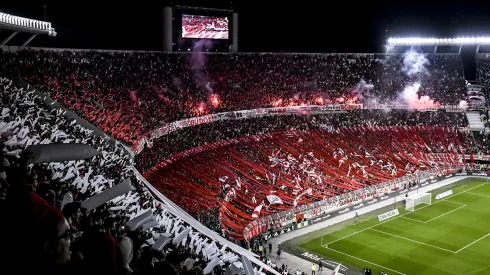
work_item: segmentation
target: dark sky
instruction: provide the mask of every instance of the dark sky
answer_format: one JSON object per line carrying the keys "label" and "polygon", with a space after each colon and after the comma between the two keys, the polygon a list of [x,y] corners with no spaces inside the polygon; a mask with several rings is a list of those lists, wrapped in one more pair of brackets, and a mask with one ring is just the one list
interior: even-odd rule
{"label": "dark sky", "polygon": [[[288,4],[284,1],[275,1],[276,5],[264,3],[272,1],[234,0],[233,7],[239,14],[239,51],[332,52],[380,52],[386,36],[385,28],[390,36],[423,35],[438,37],[443,36],[472,35],[490,35],[490,18],[489,13],[490,3],[482,4],[474,1],[380,1],[376,3],[372,1],[292,1]],[[46,46],[63,47],[156,50],[161,49],[162,25],[162,7],[169,2],[159,1],[157,6],[136,6],[134,0],[127,6],[121,4],[79,5],[69,4],[47,4],[47,20],[52,22],[58,34],[57,38],[40,37],[35,39],[30,46]],[[43,4],[30,4],[0,8],[0,11],[36,19],[43,19]],[[230,1],[171,1],[176,4],[226,8],[230,8]],[[16,38],[12,44],[21,44],[25,34]]]}

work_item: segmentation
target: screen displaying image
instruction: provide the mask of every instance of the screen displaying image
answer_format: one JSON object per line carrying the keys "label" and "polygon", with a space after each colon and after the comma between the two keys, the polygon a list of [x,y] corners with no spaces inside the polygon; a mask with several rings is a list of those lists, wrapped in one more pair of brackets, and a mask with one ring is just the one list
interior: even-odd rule
{"label": "screen displaying image", "polygon": [[227,17],[214,17],[206,16],[186,15],[182,15],[182,37],[185,38],[213,39],[228,39],[229,32],[228,29],[229,26]]}

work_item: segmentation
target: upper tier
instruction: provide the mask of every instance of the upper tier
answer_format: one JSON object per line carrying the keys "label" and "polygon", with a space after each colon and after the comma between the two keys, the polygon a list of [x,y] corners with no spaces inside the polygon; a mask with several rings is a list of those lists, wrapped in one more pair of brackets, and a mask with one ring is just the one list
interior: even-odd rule
{"label": "upper tier", "polygon": [[458,103],[465,95],[465,89],[462,63],[459,55],[426,55],[425,72],[415,77],[402,68],[406,65],[406,55],[349,54],[233,54],[118,52],[55,50],[26,50],[16,53],[0,53],[0,63],[3,68],[16,73],[66,107],[74,111],[117,139],[132,145],[152,130],[170,121],[209,113],[265,107],[307,104],[324,104],[338,100],[351,100],[355,102],[375,99],[379,102],[394,100],[409,83],[420,82],[419,95],[427,95],[441,103]]}

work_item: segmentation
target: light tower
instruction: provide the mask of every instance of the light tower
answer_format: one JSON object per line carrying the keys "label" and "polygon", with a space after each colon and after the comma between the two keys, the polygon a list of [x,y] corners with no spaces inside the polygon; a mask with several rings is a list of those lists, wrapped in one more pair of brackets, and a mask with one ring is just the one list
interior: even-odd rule
{"label": "light tower", "polygon": [[33,34],[20,46],[21,49],[26,47],[37,35],[42,34],[46,34],[51,37],[55,37],[57,33],[50,22],[43,21],[26,18],[12,15],[5,13],[0,12],[0,30],[8,30],[13,32],[9,36],[0,43],[0,46],[6,46],[9,41],[19,32],[29,33]]}
{"label": "light tower", "polygon": [[438,46],[455,46],[459,47],[458,53],[461,53],[462,46],[477,46],[475,53],[478,54],[480,49],[480,45],[490,45],[490,37],[467,37],[445,38],[433,38],[411,37],[396,37],[394,38],[388,38],[386,46],[386,52],[389,53],[391,49],[397,46],[409,46],[413,48],[415,46],[430,46],[434,47],[434,53],[437,53]]}

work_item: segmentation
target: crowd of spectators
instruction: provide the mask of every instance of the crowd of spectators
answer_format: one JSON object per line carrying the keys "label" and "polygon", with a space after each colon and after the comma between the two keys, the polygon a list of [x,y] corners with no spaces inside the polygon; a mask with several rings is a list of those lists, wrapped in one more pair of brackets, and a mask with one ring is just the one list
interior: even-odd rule
{"label": "crowd of spectators", "polygon": [[486,93],[490,90],[490,55],[486,54],[477,54],[476,57],[476,63],[477,75],[478,79],[483,87],[483,92]]}
{"label": "crowd of spectators", "polygon": [[[237,256],[221,245],[194,231],[191,227],[159,205],[132,170],[132,160],[122,149],[110,146],[104,139],[96,136],[90,131],[65,118],[61,110],[52,109],[42,104],[42,98],[34,92],[19,88],[6,78],[0,78],[1,117],[0,126],[0,204],[0,217],[3,221],[0,231],[0,241],[2,245],[2,270],[7,274],[45,273],[50,274],[87,274],[93,272],[103,274],[201,274],[209,273],[222,274],[232,265],[239,264]],[[47,163],[32,163],[33,153],[28,146],[55,143],[85,143],[100,153],[90,159]],[[124,184],[129,180],[134,189],[94,209],[89,210],[83,205],[88,199],[117,185]],[[151,223],[130,225],[135,218],[146,214],[151,209]],[[169,238],[170,244],[155,246],[161,237]]]}
{"label": "crowd of spectators", "polygon": [[[76,270],[89,273],[91,267],[100,266],[97,270],[109,274],[147,273],[184,274],[201,274],[213,261],[203,247],[210,245],[204,236],[192,239],[191,233],[181,242],[170,244],[160,251],[152,250],[152,244],[165,232],[176,233],[187,225],[176,226],[178,218],[161,209],[132,170],[133,162],[123,149],[111,147],[102,138],[64,118],[62,113],[39,105],[34,93],[17,88],[6,79],[2,79],[2,143],[0,191],[0,213],[5,220],[11,220],[13,225],[1,229],[7,246],[13,253],[7,257],[8,266],[15,265],[15,256],[36,257],[32,264],[20,266],[27,271],[58,273]],[[131,145],[154,129],[172,121],[195,116],[233,110],[339,102],[359,103],[364,99],[376,97],[378,102],[393,100],[406,84],[407,76],[401,72],[404,64],[402,55],[340,55],[262,54],[211,54],[117,53],[97,51],[45,51],[26,50],[16,53],[0,52],[0,63],[5,70],[11,71],[117,139]],[[137,168],[146,171],[179,152],[221,141],[295,130],[321,130],[336,131],[342,127],[377,126],[420,126],[467,127],[464,114],[443,112],[385,111],[356,110],[341,114],[311,115],[282,115],[249,119],[239,121],[227,120],[185,128],[154,141],[151,150],[144,150],[136,159]],[[427,74],[421,78],[420,95],[428,95],[440,103],[456,103],[465,96],[460,55],[428,55]],[[21,169],[26,156],[22,154],[27,145],[55,143],[86,143],[103,153],[89,160],[30,165]],[[112,201],[93,211],[86,211],[81,208],[82,201],[129,178],[136,189],[116,202]],[[215,231],[230,235],[221,226],[221,214],[217,208],[213,211],[202,209],[191,214]],[[124,224],[151,208],[158,227],[130,231]],[[489,139],[483,135],[473,137],[472,150],[484,151]],[[236,257],[230,256],[233,260],[219,262],[212,270],[219,275],[236,262]],[[331,195],[344,192],[337,186],[331,186]],[[28,229],[39,229],[39,234],[30,235]],[[222,200],[230,189],[224,189],[220,193]],[[21,209],[21,214],[13,213],[8,209]],[[247,149],[259,147],[238,148],[243,155]],[[251,216],[251,209],[244,209],[246,215]],[[255,175],[253,169],[244,173]],[[224,258],[232,253],[222,252]]]}
{"label": "crowd of spectators", "polygon": [[325,129],[330,126],[334,128],[358,126],[419,126],[426,125],[460,127],[468,127],[468,122],[465,113],[449,113],[444,111],[430,112],[403,110],[352,110],[348,112],[328,114],[312,115],[299,114],[258,117],[240,120],[223,120],[213,123],[203,124],[192,127],[188,127],[171,133],[159,139],[153,140],[153,146],[139,154],[135,159],[137,168],[142,172],[146,171],[167,158],[175,154],[192,148],[219,141],[260,134],[290,130],[304,130]]}
{"label": "crowd of spectators", "polygon": [[[394,100],[407,84],[409,77],[404,70],[404,55],[289,54],[226,54],[182,53],[117,52],[53,50],[25,50],[17,53],[4,53],[0,55],[0,63],[4,69],[10,70],[45,92],[64,106],[74,111],[117,139],[132,145],[152,130],[168,122],[199,115],[224,111],[249,109],[263,107],[292,106],[304,104],[353,103],[374,99],[380,102]],[[420,95],[427,95],[441,103],[458,103],[465,96],[462,64],[459,55],[427,55],[427,63],[423,65],[428,72],[420,77]]]}
{"label": "crowd of spectators", "polygon": [[[417,171],[440,165],[458,164],[453,153],[458,145],[476,154],[480,152],[473,146],[485,147],[483,137],[455,134],[468,125],[465,113],[399,110],[353,110],[345,113],[313,115],[282,115],[234,120],[225,120],[181,129],[155,141],[152,148],[143,151],[136,159],[139,169],[146,171],[145,177],[171,199],[177,201],[188,213],[216,213],[219,208],[219,223],[227,236],[243,239],[240,229],[253,219],[251,215],[254,208],[263,198],[265,194],[280,194],[283,203],[269,206],[262,213],[272,213],[289,209],[294,203],[299,190],[313,189],[313,194],[300,200],[301,204],[337,195]],[[367,156],[368,152],[384,164],[375,168],[375,176],[370,177],[361,167],[372,167],[373,163],[366,158],[352,162],[358,156]],[[318,183],[318,177],[313,179],[302,178],[301,165],[312,165],[316,174],[321,173],[322,183]],[[297,158],[298,163],[294,169],[287,167],[277,170],[283,163]],[[341,162],[341,154],[351,152],[348,158]],[[390,163],[398,163],[396,169],[389,169]],[[301,187],[294,186],[300,176]],[[280,164],[275,163],[274,158],[282,160]],[[419,162],[421,166],[414,166],[412,162]],[[236,199],[228,195],[236,193]],[[396,157],[391,154],[403,154]],[[241,178],[240,183],[234,182]],[[236,184],[239,188],[234,190]]]}

